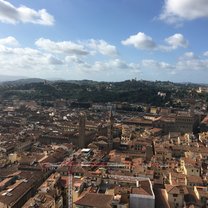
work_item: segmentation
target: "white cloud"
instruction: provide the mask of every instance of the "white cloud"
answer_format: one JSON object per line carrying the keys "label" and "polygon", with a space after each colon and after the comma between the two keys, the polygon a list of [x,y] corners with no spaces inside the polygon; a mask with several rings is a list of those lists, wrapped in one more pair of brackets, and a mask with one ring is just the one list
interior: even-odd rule
{"label": "white cloud", "polygon": [[113,57],[118,55],[118,53],[116,47],[110,44],[103,40],[96,40],[92,39],[90,40],[73,42],[71,41],[66,41],[56,42],[49,39],[41,38],[39,38],[35,43],[35,45],[41,49],[42,49],[49,52],[67,54],[68,56],[72,56],[77,55],[77,56],[94,55],[98,53],[99,53],[106,56],[111,56]]}
{"label": "white cloud", "polygon": [[122,60],[118,59],[115,59],[113,60],[108,63],[109,69],[114,68],[122,70],[122,69],[128,71],[128,70],[132,71],[136,70],[140,70],[140,65],[138,64],[132,63],[128,63]]}
{"label": "white cloud", "polygon": [[208,17],[208,1],[206,0],[165,0],[162,13],[160,14],[159,19],[164,21],[170,24],[180,24],[185,20],[193,20],[199,18]]}
{"label": "white cloud", "polygon": [[1,46],[0,51],[0,59],[1,63],[4,63],[9,65],[11,64],[16,67],[19,66],[23,66],[28,64],[31,67],[35,67],[39,65],[40,64],[46,65],[49,64],[54,65],[59,64],[62,62],[60,60],[51,54],[49,54],[41,53],[40,51],[30,48],[10,48],[6,47],[2,48]]}
{"label": "white cloud", "polygon": [[177,63],[176,64],[176,70],[198,70],[196,71],[208,70],[208,59],[201,58],[197,56],[192,52],[186,52],[183,56],[179,57],[179,59]]}
{"label": "white cloud", "polygon": [[0,74],[17,75],[29,76],[40,77],[42,73],[43,74],[49,74],[49,76],[51,72],[56,69],[60,69],[64,67],[65,62],[52,54],[46,53],[42,53],[42,52],[32,48],[11,47],[0,45],[0,66],[1,64]]}
{"label": "white cloud", "polygon": [[8,36],[8,37],[1,39],[0,40],[0,45],[17,46],[19,45],[19,44],[17,40],[13,37],[12,36]]}
{"label": "white cloud", "polygon": [[144,59],[137,63],[129,63],[124,61],[120,59],[114,59],[106,61],[96,61],[91,63],[81,60],[75,56],[75,57],[70,56],[66,58],[69,66],[73,69],[75,69],[85,74],[85,76],[98,74],[106,77],[106,76],[110,74],[113,76],[116,74],[122,75],[123,79],[131,77],[131,78],[135,76],[137,77],[141,75],[141,73],[146,73],[147,71],[155,76],[159,76],[163,77],[167,76],[170,78],[173,76],[179,76],[183,72],[190,73],[193,71],[208,71],[208,59],[203,59],[196,55],[192,52],[186,52],[173,63],[169,63],[164,61],[160,61],[153,59]]}
{"label": "white cloud", "polygon": [[206,51],[202,54],[207,57],[208,57],[208,51]]}
{"label": "white cloud", "polygon": [[112,56],[116,56],[118,54],[117,50],[115,46],[110,44],[103,40],[96,40],[93,39],[89,40],[87,45],[92,49],[98,52],[103,55]]}
{"label": "white cloud", "polygon": [[169,63],[157,61],[158,60],[148,59],[144,59],[146,60],[142,60],[142,65],[144,68],[156,70],[161,70],[165,71],[163,70],[168,70],[173,69],[173,65],[172,67]]}
{"label": "white cloud", "polygon": [[135,35],[130,36],[130,37],[123,41],[122,42],[123,45],[132,45],[136,48],[139,49],[148,50],[161,51],[166,52],[171,51],[177,49],[181,47],[184,48],[188,47],[188,42],[181,33],[177,33],[169,37],[164,40],[166,44],[158,45],[155,42],[152,37],[149,36],[141,32],[140,32]]}
{"label": "white cloud", "polygon": [[[124,79],[132,78],[141,74],[141,71],[160,76],[169,76],[182,73],[183,70],[188,73],[195,70],[197,74],[200,70],[206,72],[208,69],[208,63],[207,52],[204,53],[205,56],[197,56],[191,51],[185,53],[174,62],[176,63],[169,63],[152,59],[145,59],[137,63],[130,63],[116,57],[110,57],[109,59],[102,61],[96,57],[80,56],[79,57],[80,51],[87,51],[86,55],[90,53],[89,48],[85,49],[86,45],[83,45],[70,42],[54,42],[47,39],[39,39],[40,41],[36,41],[36,45],[40,46],[41,50],[39,49],[22,47],[18,45],[14,45],[19,42],[13,37],[9,37],[0,39],[0,74],[4,74],[6,71],[13,75],[20,75],[26,76],[30,73],[30,76],[43,77],[56,76],[66,78],[65,75],[71,75],[67,78],[73,79],[81,77],[86,78],[90,78],[101,77],[98,79],[105,79],[107,75],[109,79],[113,80],[121,77]],[[167,47],[171,47],[175,48],[184,46],[175,41],[167,42]],[[154,50],[158,50],[159,46],[158,47]]]}
{"label": "white cloud", "polygon": [[52,65],[60,65],[64,64],[64,61],[63,61],[56,57],[51,54],[48,54],[46,57],[48,63]]}
{"label": "white cloud", "polygon": [[70,55],[88,55],[89,53],[84,47],[83,45],[79,44],[69,41],[56,42],[52,41],[49,39],[39,38],[35,43],[35,45],[39,47],[39,48],[49,52],[58,53],[62,53]]}
{"label": "white cloud", "polygon": [[125,40],[121,41],[123,45],[133,45],[135,48],[148,50],[152,50],[156,48],[156,44],[155,43],[151,37],[146,35],[145,33],[140,32],[135,35],[131,35],[130,37]]}
{"label": "white cloud", "polygon": [[201,58],[198,56],[197,56],[192,52],[186,52],[176,60],[177,61],[173,64],[152,59],[142,60],[141,62],[141,66],[143,70],[153,70],[162,73],[160,74],[166,73],[170,75],[180,74],[183,71],[189,73],[193,71],[208,71],[208,59],[206,58]]}
{"label": "white cloud", "polygon": [[83,61],[75,55],[71,55],[73,56],[66,56],[65,58],[65,62],[71,64],[71,63],[75,63],[79,64],[83,63]]}
{"label": "white cloud", "polygon": [[198,57],[192,52],[188,52],[184,53],[181,57],[178,58],[181,60],[185,60],[190,59],[188,60],[194,59],[198,59]]}
{"label": "white cloud", "polygon": [[45,9],[42,9],[37,11],[33,9],[29,8],[25,6],[16,7],[12,4],[9,2],[4,0],[0,0],[0,21],[4,23],[16,24],[21,22],[22,23],[30,23],[44,25],[53,25],[54,23],[54,17],[48,13]]}
{"label": "white cloud", "polygon": [[[78,56],[84,49],[78,45],[70,42],[70,44],[65,42],[53,42],[49,40],[45,39],[40,40],[35,44],[41,47],[41,51],[40,49],[29,48],[17,46],[11,46],[8,43],[10,39],[5,38],[0,40],[5,44],[0,44],[0,74],[4,74],[15,75],[19,75],[37,77],[44,77],[46,78],[51,77],[56,78],[54,77],[69,79],[89,78],[91,79],[97,76],[96,80],[100,75],[100,79],[106,80],[107,78],[112,80],[117,79],[121,76],[128,78],[133,78],[131,77],[137,75],[140,71],[140,65],[133,63],[129,63],[117,58],[112,58],[104,61],[96,60],[97,56],[92,60],[85,56]],[[12,37],[11,40],[15,40]]]}
{"label": "white cloud", "polygon": [[192,59],[188,59],[186,60],[181,60],[177,62],[176,66],[176,70],[184,70],[188,71],[197,70],[197,71],[208,70],[208,60],[202,60]]}
{"label": "white cloud", "polygon": [[184,37],[182,34],[177,33],[165,39],[165,41],[169,46],[170,44],[170,49],[176,49],[180,47],[186,48],[188,46],[188,42]]}
{"label": "white cloud", "polygon": [[67,57],[67,61],[69,65],[73,65],[72,64],[81,71],[89,73],[97,72],[101,72],[106,71],[106,72],[118,70],[119,72],[126,71],[126,73],[138,71],[140,71],[140,67],[139,64],[132,63],[128,63],[122,60],[118,59],[114,59],[106,61],[95,61],[95,62],[91,64],[76,58],[71,59],[71,57]]}

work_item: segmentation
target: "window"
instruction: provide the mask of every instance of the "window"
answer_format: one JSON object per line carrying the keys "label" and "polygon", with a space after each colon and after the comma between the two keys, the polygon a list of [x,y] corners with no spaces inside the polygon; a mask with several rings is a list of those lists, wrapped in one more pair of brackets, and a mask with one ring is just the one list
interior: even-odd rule
{"label": "window", "polygon": [[173,194],[173,197],[177,197],[179,195],[177,194]]}

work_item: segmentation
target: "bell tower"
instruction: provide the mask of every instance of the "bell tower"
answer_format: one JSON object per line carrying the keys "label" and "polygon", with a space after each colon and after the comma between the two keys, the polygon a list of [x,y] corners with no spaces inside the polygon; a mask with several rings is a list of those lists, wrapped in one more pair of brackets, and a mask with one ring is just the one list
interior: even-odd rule
{"label": "bell tower", "polygon": [[80,113],[79,120],[79,135],[78,142],[79,148],[84,148],[85,146],[85,125],[86,117],[84,113]]}
{"label": "bell tower", "polygon": [[109,115],[109,126],[108,137],[108,141],[109,149],[112,149],[113,147],[113,132],[114,118],[113,113],[111,108]]}

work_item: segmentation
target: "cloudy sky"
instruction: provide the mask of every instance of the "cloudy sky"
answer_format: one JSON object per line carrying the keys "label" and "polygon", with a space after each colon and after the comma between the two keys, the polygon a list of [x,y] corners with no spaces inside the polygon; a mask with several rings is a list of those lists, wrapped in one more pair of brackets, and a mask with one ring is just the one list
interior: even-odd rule
{"label": "cloudy sky", "polygon": [[32,77],[51,79],[89,79],[101,81],[117,81],[135,78],[146,80],[168,80],[178,82],[187,82],[208,83],[208,0],[43,0],[0,0],[0,75],[6,75]]}

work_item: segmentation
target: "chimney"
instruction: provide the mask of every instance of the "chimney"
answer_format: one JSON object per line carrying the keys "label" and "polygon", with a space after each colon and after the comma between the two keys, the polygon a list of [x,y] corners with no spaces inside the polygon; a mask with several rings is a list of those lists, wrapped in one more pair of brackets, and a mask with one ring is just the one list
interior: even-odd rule
{"label": "chimney", "polygon": [[139,188],[140,187],[140,183],[138,179],[136,182],[136,187]]}

